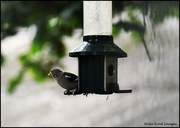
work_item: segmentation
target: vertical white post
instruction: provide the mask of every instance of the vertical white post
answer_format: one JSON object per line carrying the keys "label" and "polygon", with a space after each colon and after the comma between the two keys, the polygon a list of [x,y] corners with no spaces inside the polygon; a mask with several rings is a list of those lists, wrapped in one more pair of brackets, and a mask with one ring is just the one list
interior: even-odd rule
{"label": "vertical white post", "polygon": [[112,35],[112,1],[83,1],[83,10],[84,22],[83,26],[84,32],[84,36],[89,35]]}

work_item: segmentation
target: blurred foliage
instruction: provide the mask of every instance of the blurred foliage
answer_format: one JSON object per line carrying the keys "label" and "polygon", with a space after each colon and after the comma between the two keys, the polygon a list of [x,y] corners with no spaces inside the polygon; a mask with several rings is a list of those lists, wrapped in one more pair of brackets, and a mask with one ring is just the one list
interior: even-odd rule
{"label": "blurred foliage", "polygon": [[[19,60],[22,66],[21,70],[18,75],[10,80],[8,87],[8,92],[12,93],[21,82],[26,72],[32,73],[32,78],[38,82],[45,81],[47,75],[53,66],[61,65],[61,60],[67,53],[65,45],[61,38],[65,35],[70,37],[73,33],[73,30],[77,28],[83,28],[83,1],[19,1],[1,1],[1,40],[9,36],[16,34],[19,28],[24,27],[28,27],[35,23],[37,28],[37,32],[35,37],[28,52],[24,54],[19,56]],[[117,15],[121,15],[122,11],[128,11],[130,21],[126,21],[120,20],[115,24],[113,24],[113,35],[116,36],[122,29],[126,31],[131,31],[134,38],[143,43],[150,61],[151,59],[148,54],[148,50],[145,43],[144,37],[146,30],[145,16],[150,15],[152,22],[156,25],[162,22],[166,17],[171,16],[175,16],[179,18],[179,1],[113,1],[113,16]],[[144,18],[143,24],[133,13],[135,10],[139,10]],[[4,61],[4,57],[1,53],[1,66]]]}
{"label": "blurred foliage", "polygon": [[9,85],[7,89],[7,90],[9,93],[13,93],[18,85],[20,85],[21,82],[24,76],[24,75],[26,68],[22,68],[24,69],[20,71],[18,75],[14,77],[9,80]]}
{"label": "blurred foliage", "polygon": [[1,65],[3,65],[5,61],[5,58],[2,54],[1,52]]}

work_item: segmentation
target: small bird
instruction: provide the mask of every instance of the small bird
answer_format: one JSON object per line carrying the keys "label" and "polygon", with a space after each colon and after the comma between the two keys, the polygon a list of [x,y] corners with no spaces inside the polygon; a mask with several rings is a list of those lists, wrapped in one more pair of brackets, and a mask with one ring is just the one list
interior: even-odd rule
{"label": "small bird", "polygon": [[74,95],[74,94],[76,91],[78,84],[78,76],[74,74],[68,72],[64,72],[59,69],[53,69],[49,72],[48,76],[51,76],[56,79],[57,83],[63,88],[67,90],[64,91],[64,94],[66,94],[70,92]]}

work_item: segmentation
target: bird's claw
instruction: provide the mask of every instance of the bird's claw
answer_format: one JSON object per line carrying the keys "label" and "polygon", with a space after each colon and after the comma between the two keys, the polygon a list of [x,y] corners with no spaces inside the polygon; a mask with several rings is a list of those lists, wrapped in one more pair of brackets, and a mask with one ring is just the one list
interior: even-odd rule
{"label": "bird's claw", "polygon": [[74,97],[76,90],[77,89],[72,89],[74,90],[71,90]]}
{"label": "bird's claw", "polygon": [[68,95],[69,91],[67,90],[65,90],[64,93],[64,95]]}
{"label": "bird's claw", "polygon": [[[67,90],[64,91],[64,95],[74,95],[72,96],[79,94],[83,94],[81,93],[79,93],[76,88],[75,89]],[[87,97],[89,93],[83,93],[84,96],[85,95]]]}
{"label": "bird's claw", "polygon": [[74,89],[70,90],[65,90],[64,93],[66,95],[71,95],[72,93],[73,96],[76,95],[76,90],[78,89]]}
{"label": "bird's claw", "polygon": [[87,98],[88,94],[89,93],[83,93],[83,96],[84,94]]}

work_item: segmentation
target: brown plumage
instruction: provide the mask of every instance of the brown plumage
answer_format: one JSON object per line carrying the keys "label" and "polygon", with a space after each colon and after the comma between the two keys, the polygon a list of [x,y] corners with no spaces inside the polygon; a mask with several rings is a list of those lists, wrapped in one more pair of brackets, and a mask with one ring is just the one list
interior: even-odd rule
{"label": "brown plumage", "polygon": [[63,88],[68,90],[65,91],[73,90],[77,90],[76,89],[78,85],[78,76],[74,74],[68,72],[64,72],[59,69],[52,69],[48,75],[49,76],[51,76],[56,79],[57,83]]}

